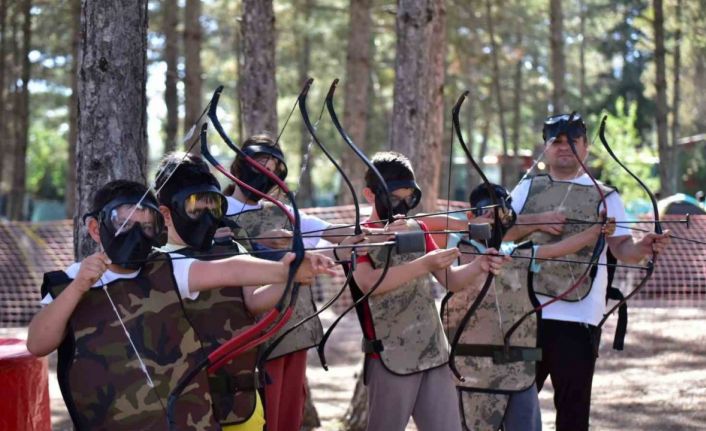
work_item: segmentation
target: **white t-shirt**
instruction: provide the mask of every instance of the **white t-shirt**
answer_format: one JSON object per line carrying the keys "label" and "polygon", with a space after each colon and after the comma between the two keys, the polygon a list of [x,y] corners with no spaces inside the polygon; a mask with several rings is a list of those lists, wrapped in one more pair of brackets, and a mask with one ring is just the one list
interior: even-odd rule
{"label": "white t-shirt", "polygon": [[[191,265],[196,260],[189,258],[172,259],[174,277],[181,296],[193,300],[197,298],[199,292],[190,292],[188,282],[188,277]],[[112,282],[119,279],[130,279],[134,278],[139,274],[139,270],[126,274],[122,274],[116,273],[108,269],[92,287],[99,289]],[[77,262],[69,266],[64,272],[72,279],[76,277],[79,271],[81,263]],[[47,305],[53,301],[51,294],[46,294],[41,301],[41,305]],[[173,257],[178,257],[183,256],[176,253],[169,253]]]}
{"label": "white t-shirt", "polygon": [[[590,292],[583,300],[574,302],[558,301],[548,306],[542,310],[542,318],[555,320],[576,322],[597,325],[602,319],[606,304],[605,300],[607,285],[607,266],[599,265]],[[623,203],[617,191],[606,196],[607,216],[619,221],[627,220]],[[521,181],[512,193],[512,207],[519,214],[523,208],[529,192],[531,180]],[[587,173],[568,181],[578,185],[594,185]],[[631,235],[629,229],[618,225],[612,237],[625,236]],[[599,263],[606,264],[607,245],[600,256]],[[538,294],[538,298],[541,303],[549,301],[550,297]],[[566,199],[565,204],[570,206],[571,202],[570,197]],[[577,281],[581,274],[579,273],[571,283]],[[602,203],[598,211],[603,209]]]}
{"label": "white t-shirt", "polygon": [[[310,232],[321,234],[323,234],[325,229],[329,228],[331,224],[317,217],[300,213],[301,221],[301,230],[303,234]],[[261,209],[263,205],[259,202],[255,205],[244,203],[232,196],[227,197],[228,206],[226,214],[230,217],[235,216],[242,212]],[[310,235],[312,236],[305,236],[303,240],[306,249],[317,247],[321,239],[321,236]],[[285,206],[291,211],[291,206],[287,205]]]}

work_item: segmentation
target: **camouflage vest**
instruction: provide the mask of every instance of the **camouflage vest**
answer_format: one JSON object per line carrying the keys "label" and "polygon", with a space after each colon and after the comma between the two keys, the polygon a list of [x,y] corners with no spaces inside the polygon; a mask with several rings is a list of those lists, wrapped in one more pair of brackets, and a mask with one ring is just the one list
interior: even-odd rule
{"label": "camouflage vest", "polygon": [[509,401],[510,395],[505,393],[491,393],[470,391],[460,388],[459,390],[462,429],[465,431],[497,431],[501,429],[506,411]]}
{"label": "camouflage vest", "polygon": [[[265,202],[261,209],[246,211],[241,213],[227,216],[230,220],[236,222],[252,238],[273,229],[291,229],[291,225],[286,215],[276,206],[269,202]],[[318,317],[308,321],[285,337],[273,351],[267,359],[274,359],[295,352],[308,349],[317,346],[323,336],[323,328]],[[271,340],[275,340],[283,333],[300,321],[316,312],[316,308],[310,286],[301,286],[291,318],[277,333]],[[246,244],[246,248],[251,251],[251,244]]]}
{"label": "camouflage vest", "polygon": [[[602,202],[593,184],[587,185],[582,185],[564,181],[554,181],[549,175],[537,175],[527,181],[531,181],[529,193],[520,214],[532,214],[550,211],[562,211],[567,219],[573,219],[592,222],[600,220],[599,213],[599,207]],[[586,270],[586,265],[582,264],[562,262],[542,261],[542,271],[535,275],[534,282],[535,292],[546,296],[555,297],[570,288]],[[573,224],[566,224],[561,235],[551,235],[544,232],[536,231],[521,240],[530,240],[537,245],[555,243],[591,227],[593,225]],[[567,298],[562,299],[575,302],[585,298],[590,292],[593,282],[592,277],[587,277],[581,285]],[[576,253],[564,256],[563,259],[585,262],[590,260],[593,249],[592,245],[583,248]],[[602,185],[606,197],[615,190]]]}
{"label": "camouflage vest", "polygon": [[[492,286],[463,331],[455,358],[457,368],[466,381],[456,383],[461,395],[463,420],[469,430],[497,430],[504,416],[509,393],[522,391],[534,384],[536,363],[541,357],[541,352],[537,347],[538,316],[532,313],[512,335],[509,353],[504,349],[504,333],[524,314],[536,306],[536,300],[527,279],[530,261],[526,259],[514,259],[503,267],[502,272],[494,278]],[[446,304],[444,316],[449,327],[449,337],[453,337],[457,326],[478,293],[474,290],[466,289],[453,294]],[[461,251],[479,252],[477,248],[464,241],[458,246]],[[531,257],[532,249],[514,249],[512,255]],[[465,264],[475,259],[476,255],[467,253],[461,255],[460,264]]]}
{"label": "camouflage vest", "polygon": [[[67,327],[67,335],[59,348],[57,375],[63,396],[76,430],[167,430],[166,402],[170,392],[181,378],[203,358],[201,347],[192,328],[184,314],[177,294],[171,261],[158,253],[155,259],[147,263],[136,278],[117,280],[105,285],[154,383],[151,389],[105,292],[99,288],[92,288],[84,294],[70,318]],[[188,385],[176,403],[175,420],[180,430],[217,430],[219,425],[212,414],[207,375],[205,369]],[[59,271],[45,274],[42,290],[56,299],[71,281],[65,273]]]}
{"label": "camouflage vest", "polygon": [[[377,343],[382,345],[382,349],[377,349],[383,363],[388,370],[399,375],[406,375],[420,372],[446,364],[449,356],[448,345],[432,291],[431,274],[426,274],[391,291],[369,297],[368,301]],[[389,248],[371,248],[368,255],[376,268],[384,267]],[[426,254],[421,252],[415,253],[399,254],[393,250],[390,263],[390,267],[410,262]],[[409,228],[419,230],[419,224],[409,220]]]}
{"label": "camouflage vest", "polygon": [[[204,354],[209,354],[225,342],[233,338],[256,321],[245,306],[242,287],[234,286],[200,292],[196,300],[182,300],[185,311],[204,349]],[[237,357],[221,368],[214,374],[209,375],[209,383],[213,404],[214,414],[221,425],[232,425],[241,423],[249,419],[255,410],[258,379],[255,371],[257,363],[258,349],[253,349]],[[186,248],[174,252],[202,260],[212,260],[225,258],[224,254],[239,252],[238,244],[234,242],[234,246],[215,246],[206,253],[200,253]]]}

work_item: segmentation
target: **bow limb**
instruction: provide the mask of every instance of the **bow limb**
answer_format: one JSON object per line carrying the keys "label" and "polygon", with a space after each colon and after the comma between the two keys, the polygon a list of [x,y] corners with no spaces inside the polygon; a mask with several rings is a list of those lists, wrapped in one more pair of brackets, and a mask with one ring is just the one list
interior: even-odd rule
{"label": "bow limb", "polygon": [[[656,198],[652,192],[643,181],[622,163],[609,145],[605,136],[605,132],[607,117],[604,115],[601,122],[599,133],[599,138],[603,146],[612,158],[636,181],[649,197],[653,208],[654,220],[654,231],[658,234],[663,234],[663,229],[659,217],[659,212]],[[597,326],[601,328],[604,324],[609,316],[616,310],[622,306],[640,290],[645,286],[653,274],[654,270],[654,265],[658,255],[654,252],[647,264],[647,271],[644,277],[632,291],[607,311]]]}
{"label": "bow limb", "polygon": [[285,193],[291,201],[292,212],[286,206],[272,197],[253,188],[236,178],[213,157],[208,148],[206,136],[207,123],[202,126],[200,137],[202,155],[218,170],[240,186],[253,192],[276,205],[285,212],[293,227],[293,250],[295,254],[295,259],[290,265],[285,289],[282,296],[273,310],[269,312],[257,323],[221,345],[182,377],[169,396],[167,408],[170,429],[174,429],[176,425],[173,420],[173,415],[176,402],[179,396],[195,376],[205,368],[214,372],[237,356],[263,343],[284,325],[291,316],[298,292],[299,284],[294,282],[296,273],[304,259],[304,250],[300,222],[300,215],[292,192],[281,179],[246,154],[232,142],[223,129],[216,113],[218,103],[223,87],[219,86],[215,92],[209,104],[208,117],[216,130],[229,147],[233,150],[251,166],[274,181]]}
{"label": "bow limb", "polygon": [[[482,180],[489,194],[494,210],[494,218],[492,234],[487,246],[500,250],[499,249],[502,242],[503,231],[502,224],[499,212],[499,199],[494,189],[491,185],[485,174],[473,157],[472,154],[463,137],[460,126],[460,110],[469,92],[465,90],[458,99],[452,110],[452,123],[455,134],[467,158]],[[481,289],[471,305],[463,316],[456,328],[451,343],[449,358],[449,367],[457,378],[463,382],[465,379],[458,370],[455,363],[456,350],[460,342],[461,336],[473,315],[474,315],[489,291],[494,278],[494,274],[489,272]]]}
{"label": "bow limb", "polygon": [[[297,102],[303,121],[312,139],[340,174],[351,194],[355,210],[355,217],[354,234],[359,236],[362,232],[360,221],[360,212],[357,194],[350,180],[328,149],[323,144],[316,135],[316,131],[310,119],[307,107],[307,98],[310,87],[313,82],[313,78],[308,78],[305,83],[298,97]],[[295,324],[273,341],[262,354],[260,358],[264,359],[268,357],[287,335],[309,321],[315,318],[324,311],[332,306],[338,298],[340,298],[352,279],[352,271],[347,271],[346,279],[339,291],[326,303],[318,310]],[[322,364],[326,363],[322,360]]]}
{"label": "bow limb", "polygon": [[[333,103],[333,97],[339,80],[335,78],[330,87],[325,102],[330,117],[340,136],[348,146],[376,177],[383,191],[388,208],[392,208],[391,199],[391,195],[384,178],[380,172],[368,158],[354,143],[342,126],[335,111]],[[379,278],[366,293],[355,299],[355,289],[351,290],[354,296],[354,303],[341,313],[326,331],[317,349],[318,354],[323,367],[328,370],[325,355],[325,345],[333,330],[345,315],[357,306],[364,303],[382,283],[390,267],[392,254],[392,246],[387,246],[385,263]],[[352,277],[353,269],[351,266],[344,265],[344,270],[347,274],[350,285],[355,286],[358,293],[360,290]],[[356,223],[360,224],[360,212],[358,206],[356,209]],[[391,213],[387,222],[393,222],[393,217]],[[356,197],[356,192],[352,194]]]}

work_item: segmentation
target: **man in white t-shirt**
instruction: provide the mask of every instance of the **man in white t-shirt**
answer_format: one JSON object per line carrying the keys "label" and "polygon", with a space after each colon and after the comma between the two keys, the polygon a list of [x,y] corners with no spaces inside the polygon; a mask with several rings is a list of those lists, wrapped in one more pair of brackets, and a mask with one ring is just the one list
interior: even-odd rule
{"label": "man in white t-shirt", "polygon": [[[542,276],[535,278],[535,289],[542,304],[579,284],[570,294],[542,310],[539,344],[543,351],[542,361],[538,363],[537,384],[540,391],[547,376],[551,376],[555,393],[554,403],[557,410],[556,425],[558,431],[567,430],[576,431],[587,430],[589,425],[591,387],[600,336],[598,325],[606,310],[606,293],[608,281],[607,265],[597,265],[591,270],[584,265],[559,262],[543,262]],[[605,197],[604,201],[588,174],[584,172],[569,144],[571,139],[580,159],[585,161],[589,152],[589,144],[586,135],[586,127],[580,116],[559,115],[547,118],[544,125],[545,160],[549,170],[548,175],[538,175],[524,178],[512,193],[513,207],[518,214],[534,214],[550,211],[559,211],[567,221],[560,234],[548,234],[552,229],[534,226],[516,226],[518,230],[526,230],[521,234],[515,233],[514,237],[530,238],[539,243],[551,243],[591,226],[571,223],[572,220],[600,222],[602,212],[618,221],[626,220],[624,206],[617,191],[599,183]],[[669,242],[668,231],[661,235],[647,234],[639,241],[634,241],[628,229],[619,225],[614,233],[607,238],[607,246],[601,251],[599,263],[605,264],[608,249],[619,260],[628,263],[636,263],[664,249]],[[593,251],[587,248],[566,258],[589,262]],[[585,282],[580,283],[583,272],[589,272]],[[548,225],[557,222],[555,218],[545,220]]]}

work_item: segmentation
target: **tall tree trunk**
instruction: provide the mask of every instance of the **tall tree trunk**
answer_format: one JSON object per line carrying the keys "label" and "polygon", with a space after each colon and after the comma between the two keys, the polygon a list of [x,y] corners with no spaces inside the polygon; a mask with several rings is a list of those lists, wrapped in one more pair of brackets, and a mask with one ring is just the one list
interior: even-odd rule
{"label": "tall tree trunk", "polygon": [[368,401],[367,388],[363,382],[364,370],[362,366],[357,378],[356,383],[351,401],[343,419],[343,428],[347,431],[365,431],[367,426],[368,416],[367,399]]}
{"label": "tall tree trunk", "polygon": [[[692,86],[695,88],[706,88],[706,52],[703,50],[698,50],[695,54],[695,62]],[[698,96],[696,99],[695,104],[696,110],[694,124],[696,130],[701,131],[706,130],[706,98]]]}
{"label": "tall tree trunk", "polygon": [[579,49],[579,77],[580,105],[582,111],[585,107],[585,103],[584,99],[586,96],[586,70],[585,63],[586,39],[586,32],[587,8],[584,0],[579,0],[580,33],[581,37]]}
{"label": "tall tree trunk", "polygon": [[76,166],[76,153],[78,134],[78,68],[80,63],[81,31],[81,0],[71,0],[72,38],[72,58],[70,83],[71,87],[71,95],[69,99],[69,122],[68,145],[68,153],[67,180],[65,192],[65,210],[67,218],[71,218],[76,210],[76,172],[74,167]]}
{"label": "tall tree trunk", "polygon": [[[184,51],[185,73],[184,77],[185,99],[185,108],[184,129],[186,133],[194,126],[202,110],[202,103],[201,99],[202,87],[202,74],[200,54],[201,49],[202,31],[200,22],[201,10],[201,0],[186,0],[185,6],[184,23]],[[200,154],[200,147],[196,145],[192,147],[191,153]]]}
{"label": "tall tree trunk", "polygon": [[29,131],[29,86],[31,64],[29,58],[31,47],[32,25],[31,10],[32,4],[31,0],[23,0],[22,5],[22,53],[20,79],[22,84],[16,95],[17,100],[15,112],[17,129],[15,136],[15,147],[13,153],[13,175],[12,179],[8,214],[10,219],[19,220],[24,220],[27,215],[25,210],[26,192],[26,159]]}
{"label": "tall tree trunk", "polygon": [[[367,129],[370,85],[371,58],[372,17],[371,12],[372,0],[352,0],[349,4],[349,22],[344,91],[344,115],[343,122],[350,137],[362,151],[366,153],[366,133]],[[356,191],[362,190],[364,185],[363,177],[357,173],[361,163],[354,157],[342,157],[341,162],[343,170],[350,179]],[[342,184],[338,194],[338,203],[342,205],[353,203],[353,198]]]}
{"label": "tall tree trunk", "polygon": [[146,132],[146,60],[148,17],[147,10],[147,0],[126,0],[119,2],[108,0],[83,0],[82,27],[82,52],[79,76],[79,132],[77,158],[78,205],[74,218],[74,239],[76,259],[81,259],[95,250],[95,243],[86,233],[79,216],[88,212],[94,192],[108,182],[117,179],[127,179],[146,182],[147,137]]}
{"label": "tall tree trunk", "polygon": [[[300,141],[299,145],[300,165],[300,173],[296,195],[302,207],[308,207],[314,205],[315,193],[311,175],[311,170],[312,166],[310,157],[311,153],[313,141],[305,124],[301,121],[300,128]],[[311,45],[309,33],[310,26],[309,26],[311,11],[313,4],[313,0],[305,0],[297,3],[298,25],[300,25],[298,63],[298,68],[299,82],[303,84],[309,75],[311,51]],[[316,122],[317,116],[312,121]]]}
{"label": "tall tree trunk", "polygon": [[14,170],[14,154],[17,143],[17,137],[19,122],[15,119],[18,108],[17,104],[18,100],[17,94],[19,90],[20,72],[21,56],[19,35],[20,31],[20,24],[21,2],[11,2],[8,10],[10,14],[8,26],[9,30],[9,50],[6,54],[6,81],[4,110],[6,114],[6,120],[3,125],[4,135],[0,137],[4,142],[2,181],[6,198],[5,205],[5,214],[9,216]]}
{"label": "tall tree trunk", "polygon": [[6,40],[7,0],[0,0],[0,214],[4,213],[3,202],[5,189],[4,176],[4,167],[6,160],[6,156],[8,152],[6,148],[7,139],[6,110],[5,100],[6,88],[5,89],[6,59],[7,47]]}
{"label": "tall tree trunk", "polygon": [[502,150],[502,154],[500,166],[501,170],[501,184],[509,184],[509,173],[512,170],[508,163],[508,143],[503,100],[502,97],[502,91],[500,83],[500,72],[497,43],[495,37],[494,23],[492,11],[492,1],[486,0],[486,7],[488,31],[492,50],[491,58],[492,58],[493,75],[492,79],[496,101],[497,112],[501,136]]}
{"label": "tall tree trunk", "polygon": [[673,175],[677,175],[672,170],[671,155],[671,150],[668,139],[668,129],[667,118],[668,114],[667,99],[665,54],[664,37],[664,24],[663,5],[662,0],[653,0],[654,16],[653,22],[655,37],[655,50],[654,54],[655,58],[656,78],[656,114],[657,139],[660,162],[659,166],[661,187],[660,190],[663,197],[671,195],[675,192],[673,185]]}
{"label": "tall tree trunk", "polygon": [[[166,64],[165,85],[165,91],[164,96],[166,108],[166,121],[164,129],[165,133],[165,152],[170,152],[176,149],[176,143],[179,119],[177,86],[178,82],[178,37],[177,28],[179,20],[178,15],[179,8],[177,0],[165,0],[163,3],[163,31],[165,40],[164,55],[164,60]],[[191,123],[187,123],[191,128]]]}
{"label": "tall tree trunk", "polygon": [[422,207],[430,211],[437,210],[437,201],[440,190],[442,159],[444,144],[444,95],[446,47],[446,11],[445,0],[433,0],[434,14],[431,38],[430,63],[429,89],[426,133],[426,138],[421,153],[423,162],[419,162],[415,167],[419,176],[424,179],[422,185],[424,191],[422,202]]}
{"label": "tall tree trunk", "polygon": [[[513,115],[512,138],[513,156],[511,166],[507,176],[504,180],[503,185],[510,189],[514,186],[519,178],[518,175],[521,171],[522,161],[520,154],[520,137],[522,96],[523,88],[523,56],[521,53],[517,59],[515,67],[514,84],[513,89],[514,93],[513,102]],[[523,33],[521,24],[522,20],[517,24],[516,41],[516,49],[522,52],[523,48]]]}
{"label": "tall tree trunk", "polygon": [[432,175],[439,170],[441,154],[440,148],[431,149],[427,137],[426,126],[429,119],[431,103],[429,99],[429,88],[434,81],[432,77],[431,56],[432,31],[439,16],[439,8],[434,0],[399,0],[396,20],[397,40],[395,70],[394,103],[390,131],[390,139],[391,149],[408,156],[416,170],[417,179],[425,195],[421,210],[433,210],[425,204],[436,199],[438,179]]}
{"label": "tall tree trunk", "polygon": [[243,24],[244,59],[241,90],[241,96],[243,112],[244,128],[247,135],[266,132],[276,136],[278,131],[277,124],[277,90],[275,72],[275,19],[272,0],[243,0]]}
{"label": "tall tree trunk", "polygon": [[[236,81],[235,85],[236,91],[236,103],[237,111],[235,119],[237,126],[237,135],[242,139],[244,135],[243,128],[242,85],[243,53],[242,20],[239,18],[234,32],[234,48],[236,64]],[[241,12],[242,11],[237,11],[239,17]]]}
{"label": "tall tree trunk", "polygon": [[679,172],[679,146],[680,130],[679,109],[681,101],[680,96],[681,55],[681,39],[682,33],[681,29],[682,21],[682,0],[678,0],[675,7],[676,29],[674,37],[673,74],[672,126],[671,128],[672,142],[672,169],[672,187],[675,192],[680,189],[679,176],[675,173]]}
{"label": "tall tree trunk", "polygon": [[566,107],[565,100],[565,60],[564,56],[563,17],[561,0],[550,0],[550,26],[551,70],[553,86],[552,100],[553,112],[558,113],[562,112]]}

